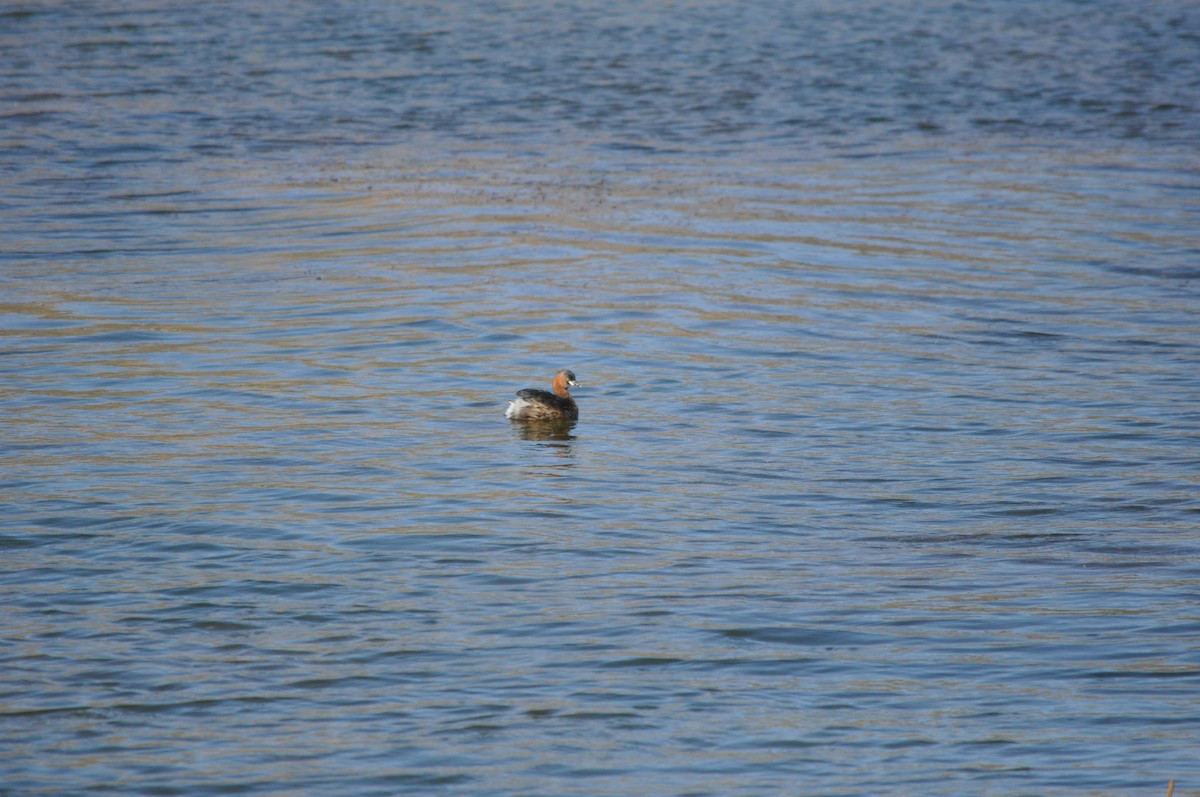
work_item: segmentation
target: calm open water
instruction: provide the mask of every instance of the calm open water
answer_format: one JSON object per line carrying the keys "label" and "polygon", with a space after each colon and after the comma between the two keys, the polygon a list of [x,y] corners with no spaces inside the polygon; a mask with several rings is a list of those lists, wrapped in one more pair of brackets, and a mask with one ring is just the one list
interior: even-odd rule
{"label": "calm open water", "polygon": [[[669,3],[15,3],[0,11],[0,795],[163,795],[1117,795],[1200,794],[1200,5],[1167,2]],[[580,376],[581,421],[567,430],[525,429],[502,418],[505,399],[568,366]]]}

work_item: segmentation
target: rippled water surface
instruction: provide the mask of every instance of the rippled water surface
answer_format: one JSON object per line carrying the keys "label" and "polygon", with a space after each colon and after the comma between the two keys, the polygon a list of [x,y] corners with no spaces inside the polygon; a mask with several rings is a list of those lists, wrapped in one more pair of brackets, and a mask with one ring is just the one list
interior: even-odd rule
{"label": "rippled water surface", "polygon": [[[0,11],[0,784],[0,794],[1093,795],[1200,793],[1200,169],[1200,8],[1190,3],[700,3],[27,4]],[[503,419],[505,399],[569,366],[579,375],[580,421],[567,427],[527,427]]]}

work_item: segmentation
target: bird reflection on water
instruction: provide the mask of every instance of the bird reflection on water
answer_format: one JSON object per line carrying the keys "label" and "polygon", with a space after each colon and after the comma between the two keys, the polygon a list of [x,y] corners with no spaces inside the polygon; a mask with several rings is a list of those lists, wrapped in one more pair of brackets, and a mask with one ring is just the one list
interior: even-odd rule
{"label": "bird reflection on water", "polygon": [[552,443],[568,451],[576,437],[573,431],[578,421],[573,420],[553,419],[555,420],[514,420],[510,423],[523,440]]}

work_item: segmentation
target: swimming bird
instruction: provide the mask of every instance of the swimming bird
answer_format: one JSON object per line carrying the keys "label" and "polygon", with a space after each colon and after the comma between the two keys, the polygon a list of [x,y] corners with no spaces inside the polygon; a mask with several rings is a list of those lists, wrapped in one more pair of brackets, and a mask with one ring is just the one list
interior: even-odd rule
{"label": "swimming bird", "polygon": [[531,388],[521,390],[516,393],[517,398],[509,401],[505,414],[507,418],[515,420],[578,420],[578,406],[569,393],[567,388],[578,386],[575,375],[571,370],[564,369],[557,372],[553,381],[553,393],[544,390]]}

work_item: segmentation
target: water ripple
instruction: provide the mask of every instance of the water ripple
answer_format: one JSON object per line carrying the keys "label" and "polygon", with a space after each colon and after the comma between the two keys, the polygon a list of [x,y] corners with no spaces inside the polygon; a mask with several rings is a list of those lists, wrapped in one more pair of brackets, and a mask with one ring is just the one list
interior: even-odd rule
{"label": "water ripple", "polygon": [[[1179,2],[1147,10],[1101,2],[1086,14],[1025,2],[988,8],[930,1],[915,8],[698,2],[686,8],[462,3],[224,9],[108,6],[0,11],[1,146],[0,395],[2,419],[0,722],[5,787],[18,793],[214,793],[759,794],[1161,793],[1167,779],[1194,780],[1198,465],[1195,164],[1195,8]],[[580,374],[578,423],[546,430],[502,418],[513,390],[546,384],[560,366]]]}

